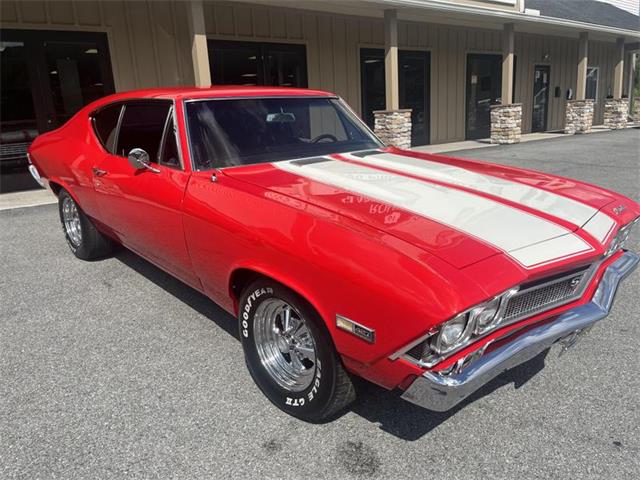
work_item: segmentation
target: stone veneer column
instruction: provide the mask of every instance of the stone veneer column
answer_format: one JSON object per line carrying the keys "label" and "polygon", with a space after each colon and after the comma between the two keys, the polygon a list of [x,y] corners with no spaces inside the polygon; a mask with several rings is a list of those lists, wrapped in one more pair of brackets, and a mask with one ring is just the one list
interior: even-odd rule
{"label": "stone veneer column", "polygon": [[633,120],[636,125],[640,124],[640,97],[635,97],[634,100],[634,105]]}
{"label": "stone veneer column", "polygon": [[566,106],[566,115],[564,132],[567,134],[581,134],[590,132],[593,124],[594,103],[592,99],[586,99],[584,100],[568,100]]}
{"label": "stone veneer column", "polygon": [[407,148],[411,147],[411,109],[401,109],[397,110],[390,110],[374,111],[375,124],[374,129],[375,134],[387,145],[394,146],[401,148]]}
{"label": "stone veneer column", "polygon": [[615,99],[607,99],[605,104],[604,119],[604,127],[612,129],[619,129],[626,128],[627,124],[628,110],[629,103],[627,98],[619,98]]}
{"label": "stone veneer column", "polygon": [[512,144],[519,143],[521,138],[522,112],[522,104],[513,103],[504,105],[495,105],[491,106],[491,143],[498,144]]}

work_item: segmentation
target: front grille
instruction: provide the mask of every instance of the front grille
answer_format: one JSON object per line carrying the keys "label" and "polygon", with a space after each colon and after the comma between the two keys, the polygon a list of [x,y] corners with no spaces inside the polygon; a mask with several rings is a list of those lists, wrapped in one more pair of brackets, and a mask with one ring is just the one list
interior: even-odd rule
{"label": "front grille", "polygon": [[591,269],[586,269],[542,284],[523,289],[509,299],[503,317],[503,322],[511,322],[517,319],[523,318],[567,303],[580,297],[582,294],[590,277]]}
{"label": "front grille", "polygon": [[[516,293],[506,300],[506,304],[497,326],[501,327],[569,303],[578,299],[582,296],[597,270],[598,263],[590,266],[586,266],[539,280],[523,284]],[[431,338],[427,338],[406,351],[405,355],[417,361],[424,361],[433,354],[429,344]]]}

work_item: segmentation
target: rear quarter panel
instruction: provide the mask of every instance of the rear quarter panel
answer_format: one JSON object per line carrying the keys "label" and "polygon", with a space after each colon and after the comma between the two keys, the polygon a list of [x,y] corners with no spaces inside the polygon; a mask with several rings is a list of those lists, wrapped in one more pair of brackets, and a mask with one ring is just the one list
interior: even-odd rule
{"label": "rear quarter panel", "polygon": [[93,164],[97,157],[103,155],[90,126],[90,120],[85,112],[80,112],[62,127],[37,137],[28,150],[33,163],[38,169],[41,175],[47,179],[50,184],[56,184],[64,188],[70,193],[82,208],[85,213],[92,217],[96,218],[99,212],[94,193],[92,169]]}

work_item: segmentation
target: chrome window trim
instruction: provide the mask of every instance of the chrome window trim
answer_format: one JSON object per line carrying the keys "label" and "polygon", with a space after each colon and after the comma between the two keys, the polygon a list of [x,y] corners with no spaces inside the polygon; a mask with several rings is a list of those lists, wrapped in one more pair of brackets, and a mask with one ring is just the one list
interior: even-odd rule
{"label": "chrome window trim", "polygon": [[[157,165],[179,171],[184,171],[184,167],[181,154],[179,139],[176,133],[175,103],[171,106],[166,118],[156,160]],[[179,164],[178,166],[170,165],[162,162],[162,159],[167,139],[171,133],[176,139],[176,146]],[[169,125],[173,122],[172,132],[169,132]]]}
{"label": "chrome window trim", "polygon": [[169,125],[169,120],[171,117],[171,109],[174,107],[170,107],[165,118],[163,129],[156,157],[156,163],[161,166],[161,160],[163,153],[164,148],[166,141],[168,125]]}
{"label": "chrome window trim", "polygon": [[182,104],[182,118],[186,137],[187,141],[186,146],[188,157],[189,165],[191,172],[196,172],[200,170],[195,169],[191,145],[191,138],[190,138],[188,122],[186,112],[187,108],[186,107],[186,103],[190,100],[185,100],[181,100]]}
{"label": "chrome window trim", "polygon": [[175,137],[176,141],[176,145],[178,157],[182,171],[186,170],[184,161],[182,153],[182,148],[180,136],[179,131],[180,133],[176,109],[176,101],[174,98],[172,107],[173,127],[173,133]]}
{"label": "chrome window trim", "polygon": [[117,148],[119,139],[120,131],[124,115],[124,113],[126,109],[126,104],[123,102],[121,105],[120,113],[116,127],[116,132],[115,132],[113,148],[113,153],[109,152],[111,155],[118,156],[117,152]]}
{"label": "chrome window trim", "polygon": [[[499,319],[495,327],[474,338],[472,342],[437,357],[433,361],[427,362],[407,355],[408,351],[427,340],[439,331],[441,325],[461,314],[470,312],[475,306],[458,313],[432,329],[422,336],[398,350],[388,357],[391,361],[401,357],[405,360],[424,368],[430,368],[445,360],[451,356],[475,343],[498,330],[539,314],[570,303],[580,299],[588,288],[604,259],[600,259],[592,264],[587,268],[579,291],[569,297],[560,300],[513,318],[504,323],[500,323],[510,300],[518,296],[564,281],[577,275],[577,272],[570,273],[522,290],[517,286],[510,289],[497,296],[504,295],[503,300],[500,305],[497,315]],[[490,301],[494,297],[485,301]]]}
{"label": "chrome window trim", "polygon": [[316,99],[320,98],[333,99],[340,99],[340,97],[333,95],[297,95],[287,94],[279,95],[269,94],[267,95],[250,95],[228,96],[205,97],[199,98],[187,98],[183,99],[184,103],[200,102],[205,101],[237,100],[257,99],[272,98],[301,98]]}

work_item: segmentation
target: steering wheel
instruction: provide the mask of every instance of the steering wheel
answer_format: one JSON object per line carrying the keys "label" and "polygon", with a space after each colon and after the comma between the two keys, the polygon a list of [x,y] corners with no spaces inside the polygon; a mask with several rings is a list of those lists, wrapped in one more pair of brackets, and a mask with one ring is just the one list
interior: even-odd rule
{"label": "steering wheel", "polygon": [[331,134],[326,133],[324,134],[319,135],[311,140],[311,143],[317,143],[322,140],[327,139],[331,140],[333,142],[338,142],[338,141],[337,137]]}

